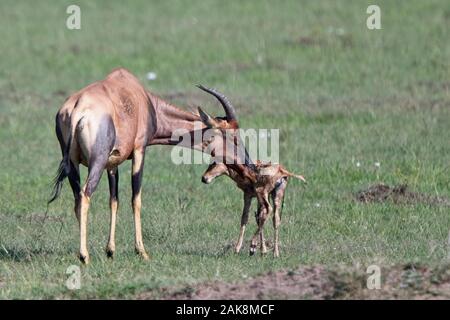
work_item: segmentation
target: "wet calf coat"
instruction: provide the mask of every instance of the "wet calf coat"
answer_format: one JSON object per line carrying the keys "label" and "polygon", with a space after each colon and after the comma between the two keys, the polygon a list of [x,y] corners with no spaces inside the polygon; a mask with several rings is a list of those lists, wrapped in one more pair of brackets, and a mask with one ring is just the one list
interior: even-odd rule
{"label": "wet calf coat", "polygon": [[250,254],[253,255],[256,251],[257,244],[259,239],[261,252],[264,255],[267,251],[263,232],[264,224],[273,211],[274,243],[274,256],[279,257],[279,228],[281,221],[281,211],[288,182],[289,177],[294,177],[306,181],[303,176],[293,174],[289,172],[280,165],[276,164],[264,164],[257,162],[253,167],[254,180],[251,180],[234,170],[224,163],[214,163],[209,166],[202,177],[202,182],[209,184],[217,177],[224,175],[229,176],[243,192],[244,204],[241,220],[240,232],[235,247],[235,252],[239,253],[242,247],[245,230],[248,222],[251,203],[253,198],[257,198],[258,206],[255,216],[257,224],[257,229],[251,241],[250,248]]}

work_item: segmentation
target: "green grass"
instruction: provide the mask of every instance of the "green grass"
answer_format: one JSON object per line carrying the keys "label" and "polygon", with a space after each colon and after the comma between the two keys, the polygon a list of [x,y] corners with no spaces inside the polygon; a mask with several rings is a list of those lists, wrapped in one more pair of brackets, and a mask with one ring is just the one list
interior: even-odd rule
{"label": "green grass", "polygon": [[[371,1],[284,1],[278,4],[267,1],[189,1],[134,1],[126,6],[120,1],[77,1],[82,11],[82,30],[72,31],[65,29],[66,7],[73,1],[40,1],[38,7],[33,1],[9,1],[0,3],[0,298],[109,297],[131,297],[140,292],[181,285],[216,279],[234,281],[266,271],[312,264],[381,265],[408,263],[441,264],[448,256],[447,238],[450,226],[450,208],[423,205],[359,204],[352,199],[355,192],[377,182],[392,184],[407,183],[412,190],[433,195],[450,196],[450,145],[449,141],[450,113],[450,10],[447,1],[376,1],[382,11],[382,30],[371,31],[366,28],[366,9]],[[143,190],[143,231],[145,244],[153,259],[149,262],[140,261],[134,254],[132,217],[130,203],[130,163],[120,166],[120,203],[116,244],[118,257],[112,262],[102,253],[107,241],[109,218],[107,178],[103,178],[93,198],[89,220],[89,245],[92,263],[82,270],[82,290],[70,292],[65,286],[67,266],[77,264],[78,233],[70,188],[65,184],[62,198],[51,206],[48,219],[42,224],[51,182],[61,157],[54,131],[54,116],[68,94],[104,76],[117,66],[126,67],[138,76],[148,88],[158,94],[186,93],[170,101],[184,107],[202,104],[213,114],[223,113],[221,108],[192,85],[199,83],[219,88],[235,103],[242,128],[280,128],[280,162],[293,172],[303,173],[309,181],[307,189],[295,180],[288,186],[281,230],[281,258],[247,256],[247,246],[239,256],[227,249],[237,237],[242,203],[241,193],[229,179],[222,178],[209,187],[199,180],[206,165],[173,165],[170,160],[170,147],[152,147],[147,150]],[[157,72],[158,80],[150,82],[144,78],[148,70]],[[247,241],[255,227],[252,220],[247,235]],[[266,228],[268,237],[272,235],[270,222]]]}

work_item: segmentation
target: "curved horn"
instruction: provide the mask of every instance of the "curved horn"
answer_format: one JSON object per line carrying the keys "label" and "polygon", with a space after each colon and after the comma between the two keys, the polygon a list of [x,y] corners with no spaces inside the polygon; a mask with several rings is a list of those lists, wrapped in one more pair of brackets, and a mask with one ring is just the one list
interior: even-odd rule
{"label": "curved horn", "polygon": [[206,92],[212,95],[218,99],[218,100],[222,105],[225,111],[226,115],[228,121],[232,120],[236,120],[237,121],[236,113],[234,108],[227,98],[225,96],[214,89],[207,88],[202,85],[197,85],[197,87]]}

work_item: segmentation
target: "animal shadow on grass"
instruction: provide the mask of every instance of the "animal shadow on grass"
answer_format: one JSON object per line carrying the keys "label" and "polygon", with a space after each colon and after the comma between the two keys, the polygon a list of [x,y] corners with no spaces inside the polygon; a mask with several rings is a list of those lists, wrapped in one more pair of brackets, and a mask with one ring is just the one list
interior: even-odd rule
{"label": "animal shadow on grass", "polygon": [[46,256],[53,255],[57,252],[55,250],[49,249],[40,248],[36,249],[12,248],[0,247],[0,261],[26,262],[30,262],[34,256]]}
{"label": "animal shadow on grass", "polygon": [[[9,245],[5,243],[0,243],[0,261],[29,262],[36,257],[48,257],[53,255],[70,254],[72,251],[67,248],[62,250],[53,245],[46,243],[45,239],[49,239],[49,224],[53,224],[58,233],[57,234],[58,238],[55,243],[58,243],[64,226],[64,219],[60,217],[56,217],[48,216],[44,213],[31,213],[31,214],[18,218],[22,223],[27,223],[27,229],[21,234],[22,236],[20,243],[10,243]],[[18,221],[12,221],[15,223]]]}
{"label": "animal shadow on grass", "polygon": [[[241,249],[241,253],[235,253],[235,242],[230,242],[217,249],[213,249],[207,248],[203,250],[193,249],[184,249],[180,250],[180,253],[188,255],[207,257],[212,257],[216,258],[223,257],[231,255],[238,255],[249,256],[248,251],[249,245],[244,244]],[[273,242],[266,239],[266,245],[269,250],[273,250]],[[248,240],[246,243],[248,244]],[[259,246],[259,241],[258,244]]]}
{"label": "animal shadow on grass", "polygon": [[220,249],[208,248],[200,249],[196,248],[192,249],[183,249],[179,250],[179,253],[188,255],[204,257],[215,257],[213,258],[223,257],[228,255],[232,253],[234,253],[234,243],[228,243],[219,248]]}

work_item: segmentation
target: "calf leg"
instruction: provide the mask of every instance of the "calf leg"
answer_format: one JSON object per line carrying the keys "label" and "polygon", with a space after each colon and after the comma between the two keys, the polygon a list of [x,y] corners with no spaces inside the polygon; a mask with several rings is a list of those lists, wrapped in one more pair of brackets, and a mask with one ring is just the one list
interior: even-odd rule
{"label": "calf leg", "polygon": [[267,219],[270,214],[269,208],[264,208],[262,212],[261,211],[261,216],[263,217],[262,225],[259,231],[260,245],[261,254],[263,255],[267,253],[267,248],[264,235],[264,225]]}
{"label": "calf leg", "polygon": [[108,178],[110,194],[110,215],[111,213],[110,222],[110,229],[108,243],[106,249],[106,253],[108,257],[113,258],[115,250],[115,233],[116,221],[118,206],[118,193],[119,173],[117,167],[111,170],[108,170]]}
{"label": "calf leg", "polygon": [[[258,229],[259,223],[259,217],[261,213],[261,205],[258,199],[257,198],[258,202],[257,209],[255,213],[255,219],[257,227]],[[249,253],[251,256],[255,254],[256,250],[257,243],[258,242],[254,241],[254,235],[250,243],[250,251]]]}
{"label": "calf leg", "polygon": [[281,221],[281,211],[283,204],[284,196],[287,185],[287,180],[283,179],[283,182],[275,188],[275,189],[271,194],[274,206],[273,224],[274,230],[274,257],[279,257],[279,228]]}
{"label": "calf leg", "polygon": [[145,250],[142,238],[141,223],[141,189],[143,169],[144,159],[144,149],[140,150],[136,150],[133,152],[132,167],[132,204],[134,216],[135,232],[135,245],[136,253],[140,255],[144,260],[148,260],[149,257]]}
{"label": "calf leg", "polygon": [[242,215],[241,220],[241,224],[239,237],[235,247],[235,252],[238,253],[240,252],[242,245],[245,231],[249,216],[249,210],[251,205],[251,201],[252,199],[251,195],[244,193],[244,206]]}
{"label": "calf leg", "polygon": [[258,226],[256,231],[251,241],[250,251],[250,255],[253,255],[256,251],[257,241],[258,243],[258,236],[260,240],[260,245],[261,253],[264,254],[268,251],[267,250],[264,239],[263,232],[263,228],[266,221],[271,212],[271,208],[270,204],[268,200],[268,195],[264,193],[264,194],[257,193],[257,196],[259,204],[257,215],[257,220]]}

